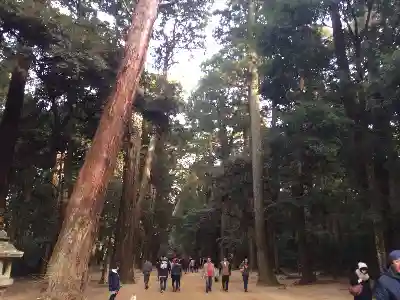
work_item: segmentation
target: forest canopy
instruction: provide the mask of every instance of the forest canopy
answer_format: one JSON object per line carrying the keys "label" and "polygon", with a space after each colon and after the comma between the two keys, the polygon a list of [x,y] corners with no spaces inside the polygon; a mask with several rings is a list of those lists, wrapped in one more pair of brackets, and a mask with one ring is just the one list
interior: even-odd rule
{"label": "forest canopy", "polygon": [[[398,29],[400,6],[398,1],[368,0],[333,1],[329,0],[228,0],[217,10],[213,0],[192,1],[156,0],[125,1],[111,0],[3,0],[0,5],[0,140],[0,220],[14,245],[26,254],[14,266],[13,275],[40,274],[47,276],[66,235],[74,212],[99,211],[99,216],[88,213],[89,242],[76,250],[88,258],[80,270],[86,270],[89,265],[127,262],[121,269],[121,280],[134,282],[133,265],[172,253],[184,256],[211,256],[216,260],[233,253],[235,265],[248,256],[253,269],[258,269],[260,283],[277,284],[275,273],[298,270],[301,275],[300,283],[314,282],[316,270],[335,276],[343,275],[359,261],[366,261],[376,274],[385,267],[387,252],[399,248],[396,220],[399,216],[399,140],[400,33]],[[116,150],[103,160],[105,176],[97,198],[89,204],[73,195],[82,188],[85,165],[96,166],[98,161],[88,154],[102,146],[99,131],[113,116],[119,125],[108,141]],[[208,48],[205,30],[217,19],[213,37],[222,47],[201,64],[202,74],[195,89],[187,95],[181,83],[171,80],[171,69],[180,63],[180,54]],[[118,116],[109,112],[120,91],[118,87],[125,87],[124,108]],[[141,39],[137,28],[144,25],[151,34]],[[131,71],[127,85],[120,84],[127,68]],[[76,280],[87,282],[85,272],[76,271]],[[128,60],[131,53],[143,55],[142,61]],[[153,62],[152,68],[144,68],[145,57]],[[190,70],[182,70],[182,78],[190,75]],[[147,53],[148,38],[153,46]]]}

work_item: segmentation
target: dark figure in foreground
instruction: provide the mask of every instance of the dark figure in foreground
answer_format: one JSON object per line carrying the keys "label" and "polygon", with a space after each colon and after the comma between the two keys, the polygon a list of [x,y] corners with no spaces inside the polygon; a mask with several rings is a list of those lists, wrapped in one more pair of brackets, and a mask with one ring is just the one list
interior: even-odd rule
{"label": "dark figure in foreground", "polygon": [[244,291],[247,292],[248,292],[248,284],[250,273],[250,268],[248,263],[248,259],[246,257],[243,262],[242,262],[240,266],[240,270],[242,274],[243,283],[244,287]]}
{"label": "dark figure in foreground", "polygon": [[212,262],[210,257],[208,257],[207,261],[204,265],[203,269],[204,273],[203,277],[204,277],[206,285],[206,293],[211,292],[212,290],[212,284],[215,273],[215,267],[213,263]]}
{"label": "dark figure in foreground", "polygon": [[178,259],[174,258],[173,263],[171,265],[171,276],[172,282],[173,292],[180,291],[180,284],[182,272],[182,266],[178,260]]}
{"label": "dark figure in foreground", "polygon": [[226,292],[228,292],[229,285],[229,281],[231,274],[231,265],[226,256],[220,264],[220,273],[222,276],[222,289]]}
{"label": "dark figure in foreground", "polygon": [[150,261],[146,260],[144,264],[142,269],[144,280],[145,289],[147,290],[149,287],[149,283],[150,275],[152,271],[153,266],[152,265]]}
{"label": "dark figure in foreground", "polygon": [[118,268],[117,266],[113,266],[110,271],[109,273],[108,280],[110,295],[109,300],[113,300],[117,298],[116,297],[120,289],[120,280],[118,272]]}
{"label": "dark figure in foreground", "polygon": [[389,255],[388,261],[389,265],[387,271],[382,274],[377,280],[375,288],[376,300],[400,300],[400,250],[393,250]]}
{"label": "dark figure in foreground", "polygon": [[165,257],[163,257],[159,265],[159,273],[160,288],[160,292],[162,293],[166,290],[167,282],[169,271],[169,263],[167,258]]}
{"label": "dark figure in foreground", "polygon": [[368,273],[368,267],[365,263],[361,262],[359,262],[357,267],[356,269],[350,278],[350,293],[354,296],[354,300],[372,300],[372,292],[369,274]]}

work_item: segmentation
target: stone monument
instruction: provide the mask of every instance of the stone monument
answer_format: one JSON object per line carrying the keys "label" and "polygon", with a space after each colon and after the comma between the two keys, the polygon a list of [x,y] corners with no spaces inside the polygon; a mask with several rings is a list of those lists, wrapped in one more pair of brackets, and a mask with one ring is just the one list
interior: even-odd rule
{"label": "stone monument", "polygon": [[9,242],[9,238],[4,230],[0,230],[0,299],[7,288],[13,283],[13,279],[11,277],[12,259],[16,258],[20,258],[23,256],[23,252],[19,251]]}

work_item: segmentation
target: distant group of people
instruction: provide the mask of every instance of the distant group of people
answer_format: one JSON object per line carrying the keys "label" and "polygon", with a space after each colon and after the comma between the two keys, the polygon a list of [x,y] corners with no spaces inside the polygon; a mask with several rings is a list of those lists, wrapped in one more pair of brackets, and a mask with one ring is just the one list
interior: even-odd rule
{"label": "distant group of people", "polygon": [[[212,292],[213,281],[218,281],[221,274],[222,288],[223,291],[228,292],[230,279],[232,268],[231,262],[225,257],[220,263],[218,267],[215,266],[210,256],[206,259],[199,259],[197,264],[195,259],[190,258],[187,260],[176,258],[170,260],[164,256],[156,261],[157,279],[159,282],[159,288],[161,293],[165,292],[167,287],[168,277],[171,277],[173,292],[179,292],[181,288],[181,278],[183,272],[199,272],[199,266],[202,265],[202,277],[205,281],[205,289],[206,293]],[[118,272],[118,268],[114,268],[110,270],[108,283],[109,283],[110,296],[109,300],[114,300],[118,294],[120,287],[120,282]],[[247,258],[240,264],[240,271],[242,275],[244,291],[248,292],[248,283],[250,274],[250,270]],[[153,269],[153,264],[148,260],[146,260],[143,265],[142,270],[144,281],[144,287],[147,291],[149,287],[150,276]]]}
{"label": "distant group of people", "polygon": [[367,264],[363,262],[359,262],[356,269],[350,278],[350,285],[349,292],[354,296],[354,300],[372,300],[375,293],[375,300],[400,300],[400,250],[396,250],[389,253],[388,266],[386,271],[382,273],[376,281],[374,287],[372,287]]}

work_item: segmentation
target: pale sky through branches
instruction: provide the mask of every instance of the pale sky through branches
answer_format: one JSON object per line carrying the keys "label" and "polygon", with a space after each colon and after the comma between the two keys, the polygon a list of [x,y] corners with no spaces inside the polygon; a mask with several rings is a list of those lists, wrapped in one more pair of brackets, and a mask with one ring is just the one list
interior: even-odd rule
{"label": "pale sky through branches", "polygon": [[[192,51],[179,50],[175,57],[178,62],[171,68],[169,76],[170,79],[181,83],[183,87],[184,91],[187,97],[196,87],[198,82],[202,76],[201,65],[204,61],[210,58],[219,51],[221,47],[217,41],[213,37],[213,32],[219,24],[220,18],[217,16],[211,16],[208,24],[205,30],[206,39],[205,42],[205,48]],[[148,56],[146,62],[146,69],[152,72],[157,72],[154,67],[154,61],[151,55],[153,43],[150,42]],[[98,18],[104,21],[108,21],[110,24],[114,24],[114,19],[109,15],[98,10]],[[215,0],[211,10],[211,13],[218,9],[224,8],[226,4],[224,0]],[[62,13],[68,13],[68,9],[56,2],[55,6],[59,8]]]}
{"label": "pale sky through branches", "polygon": [[[206,60],[219,51],[221,47],[213,37],[213,31],[219,24],[219,16],[212,16],[210,19],[205,31],[206,38],[205,43],[205,49],[200,49],[193,51],[179,51],[176,55],[176,60],[179,62],[171,68],[169,76],[170,79],[181,83],[186,94],[187,95],[196,88],[198,82],[202,76],[201,68],[201,64]],[[150,54],[152,45],[150,42],[149,54],[146,63],[146,70],[155,71],[153,67],[154,63]],[[225,0],[216,0],[212,8],[212,12],[218,9],[225,7]]]}

